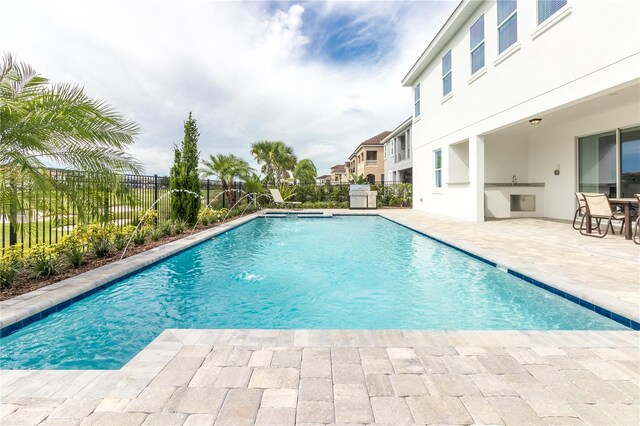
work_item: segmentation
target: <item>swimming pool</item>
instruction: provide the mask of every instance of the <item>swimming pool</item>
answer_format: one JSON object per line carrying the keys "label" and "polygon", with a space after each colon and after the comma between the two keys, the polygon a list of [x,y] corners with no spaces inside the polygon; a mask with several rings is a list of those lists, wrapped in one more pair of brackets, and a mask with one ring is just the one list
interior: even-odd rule
{"label": "swimming pool", "polygon": [[284,218],[258,218],[137,273],[1,339],[0,368],[74,369],[112,369],[121,367],[166,328],[357,329],[578,330],[610,330],[627,328],[615,322],[438,242],[378,216],[338,216],[323,219],[290,217]]}

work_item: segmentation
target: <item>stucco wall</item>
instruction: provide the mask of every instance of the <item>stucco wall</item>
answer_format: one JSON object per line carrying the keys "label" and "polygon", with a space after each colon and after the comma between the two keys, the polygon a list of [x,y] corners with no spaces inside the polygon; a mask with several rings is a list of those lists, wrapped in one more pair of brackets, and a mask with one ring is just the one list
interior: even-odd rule
{"label": "stucco wall", "polygon": [[[571,0],[559,19],[541,33],[536,20],[536,2],[518,2],[518,48],[501,62],[497,62],[497,22],[495,1],[483,3],[464,24],[417,80],[421,85],[421,108],[424,115],[413,122],[414,194],[414,208],[475,220],[483,220],[483,209],[476,208],[481,201],[485,179],[502,179],[515,173],[492,169],[492,160],[486,163],[492,170],[485,170],[484,155],[478,160],[477,151],[486,155],[496,154],[494,145],[483,146],[482,137],[502,128],[554,110],[611,88],[630,84],[640,78],[640,34],[637,30],[637,18],[640,14],[640,2],[620,0],[611,8],[611,2],[602,0],[584,1]],[[554,131],[543,124],[541,131],[547,136],[538,138],[534,150],[529,143],[528,156],[533,156],[526,172],[531,181],[542,179],[557,164],[547,164],[551,159],[544,150],[557,149],[560,138],[562,164],[572,158],[575,171],[575,137],[589,132],[578,123],[573,127],[563,126],[563,133],[549,137]],[[433,151],[466,139],[470,140],[470,183],[466,185],[444,185],[440,191],[433,188]],[[470,82],[469,26],[485,13],[485,55],[486,73]],[[552,217],[567,218],[567,212],[573,209],[559,196],[575,189],[575,172],[563,167],[560,177],[554,181],[558,190],[545,191],[545,213]],[[441,56],[452,48],[453,96],[442,103]],[[513,156],[498,152],[501,162],[516,170],[525,170],[516,152]],[[612,114],[604,114],[596,127],[609,129],[621,126],[620,119]],[[448,149],[443,149],[443,182],[448,182]],[[477,204],[472,208],[466,205],[471,199]],[[567,180],[570,173],[574,180]]]}

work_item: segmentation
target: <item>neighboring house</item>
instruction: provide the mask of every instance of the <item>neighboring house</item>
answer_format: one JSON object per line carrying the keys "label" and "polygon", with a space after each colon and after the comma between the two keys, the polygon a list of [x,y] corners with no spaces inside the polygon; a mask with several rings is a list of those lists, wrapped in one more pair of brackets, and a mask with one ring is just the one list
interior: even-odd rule
{"label": "neighboring house", "polygon": [[360,177],[364,177],[372,184],[384,182],[384,170],[383,147],[381,143],[391,132],[385,131],[359,144],[349,158],[349,166],[350,174]]}
{"label": "neighboring house", "polygon": [[322,175],[316,177],[316,182],[317,184],[321,184],[330,183],[331,181],[331,175]]}
{"label": "neighboring house", "polygon": [[347,183],[349,182],[348,170],[347,163],[333,166],[331,169],[330,181],[334,184]]}
{"label": "neighboring house", "polygon": [[385,182],[390,183],[412,183],[413,162],[411,151],[411,130],[413,119],[414,118],[410,117],[388,135],[382,142],[384,155],[384,162]]}
{"label": "neighboring house", "polygon": [[559,219],[572,219],[576,206],[574,191],[598,192],[627,197],[640,191],[640,37],[638,31],[640,2],[636,0],[602,1],[554,0],[518,1],[464,1],[457,8],[403,79],[403,85],[414,89],[413,145],[414,173],[413,208],[478,221],[491,217],[541,216]]}

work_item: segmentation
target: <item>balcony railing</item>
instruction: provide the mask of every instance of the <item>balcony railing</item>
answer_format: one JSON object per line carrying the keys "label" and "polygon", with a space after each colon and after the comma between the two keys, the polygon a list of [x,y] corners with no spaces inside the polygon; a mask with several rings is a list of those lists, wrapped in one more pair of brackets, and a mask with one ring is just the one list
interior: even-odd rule
{"label": "balcony railing", "polygon": [[395,156],[395,162],[399,162],[404,160],[410,158],[410,150],[407,150],[403,151],[398,151]]}
{"label": "balcony railing", "polygon": [[377,160],[367,160],[365,164],[365,167],[377,167],[378,165],[378,164]]}

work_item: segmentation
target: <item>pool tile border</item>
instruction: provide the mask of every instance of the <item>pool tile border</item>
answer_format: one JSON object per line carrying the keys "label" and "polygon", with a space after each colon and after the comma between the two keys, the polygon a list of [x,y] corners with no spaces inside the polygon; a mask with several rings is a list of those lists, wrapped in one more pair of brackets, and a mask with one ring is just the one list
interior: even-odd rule
{"label": "pool tile border", "polygon": [[[90,296],[164,260],[207,241],[212,237],[225,233],[253,220],[265,217],[258,213],[250,215],[188,237],[180,239],[127,258],[128,263],[134,260],[132,265],[124,263],[125,259],[108,264],[85,273],[21,296],[27,296],[34,293],[43,294],[48,289],[71,288],[75,283],[86,283],[74,288],[74,295],[68,297],[64,295],[30,307],[4,306],[0,315],[0,337],[6,336],[21,328],[63,309],[78,301]],[[410,230],[491,266],[501,268],[507,273],[597,313],[634,330],[640,330],[640,323],[533,278],[474,253],[388,217],[376,211],[376,212],[333,213],[333,216],[377,216]],[[97,276],[98,280],[87,285],[85,278],[91,278]],[[267,211],[263,214],[276,218],[279,213]],[[4,314],[7,310],[17,310],[20,312]],[[110,269],[115,269],[116,272],[103,274]],[[81,276],[89,273],[89,277]]]}
{"label": "pool tile border", "polygon": [[633,330],[640,330],[640,323],[595,304],[540,281],[518,271],[499,264],[476,254],[435,237],[390,218],[382,215],[377,215],[383,218],[412,231],[467,255],[491,266],[499,268],[504,268],[505,272],[522,280],[554,294],[564,298],[587,309],[621,324]]}
{"label": "pool tile border", "polygon": [[[149,250],[97,268],[84,273],[16,297],[0,303],[0,338],[7,336],[19,329],[44,318],[98,292],[103,290],[186,250],[201,244],[214,237],[230,231],[259,217],[256,213],[227,223],[168,243]],[[22,299],[22,303],[9,304],[5,302],[17,299]],[[70,290],[64,294],[55,294],[61,289]],[[35,299],[41,299],[34,305],[28,302]]]}

